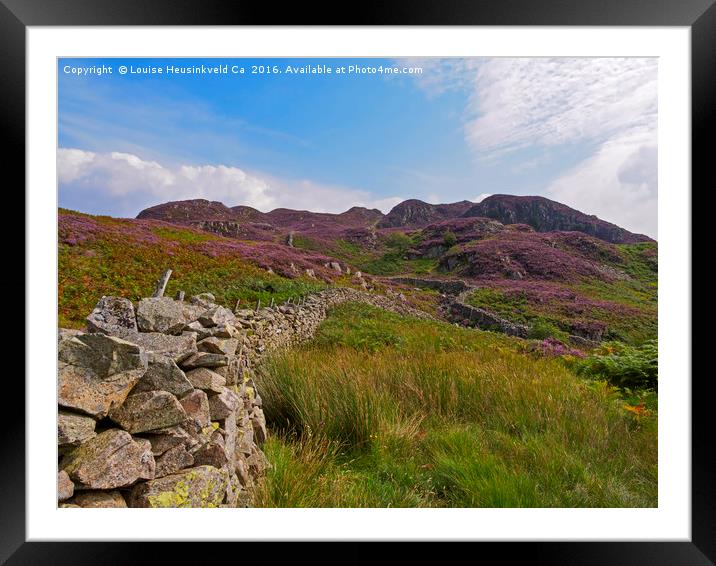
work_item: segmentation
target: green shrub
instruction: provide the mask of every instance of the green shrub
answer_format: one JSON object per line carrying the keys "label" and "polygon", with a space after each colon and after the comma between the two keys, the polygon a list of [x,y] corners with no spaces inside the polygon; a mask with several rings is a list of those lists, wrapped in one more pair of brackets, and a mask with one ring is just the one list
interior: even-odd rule
{"label": "green shrub", "polygon": [[457,244],[457,237],[453,232],[448,230],[444,233],[443,237],[443,241],[445,245],[449,248]]}
{"label": "green shrub", "polygon": [[575,368],[578,374],[591,378],[605,380],[613,385],[623,388],[636,388],[657,389],[658,381],[658,346],[656,340],[650,340],[637,347],[619,343],[612,343],[603,345],[600,352],[584,359],[575,362]]}
{"label": "green shrub", "polygon": [[548,338],[553,338],[561,340],[568,340],[568,334],[560,329],[555,325],[549,322],[542,320],[535,320],[530,327],[528,333],[528,338],[542,340]]}
{"label": "green shrub", "polygon": [[405,253],[409,248],[412,242],[409,236],[402,232],[393,232],[387,237],[386,242],[386,246],[394,250],[396,253],[401,254]]}

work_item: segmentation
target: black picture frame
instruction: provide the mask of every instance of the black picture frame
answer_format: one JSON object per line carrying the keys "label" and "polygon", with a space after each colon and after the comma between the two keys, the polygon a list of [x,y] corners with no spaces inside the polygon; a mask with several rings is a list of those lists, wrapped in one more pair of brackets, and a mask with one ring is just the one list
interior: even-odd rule
{"label": "black picture frame", "polygon": [[[706,165],[713,160],[709,146],[716,89],[716,7],[713,0],[494,0],[478,2],[468,0],[363,2],[348,10],[336,2],[334,10],[324,5],[286,4],[278,7],[269,3],[211,0],[126,0],[120,3],[112,0],[0,0],[0,59],[2,132],[9,142],[5,161],[19,172],[19,182],[24,184],[25,112],[25,34],[27,26],[100,25],[369,25],[654,26],[690,26],[692,41],[692,174],[694,186],[699,178],[709,189],[714,187],[712,168]],[[710,398],[704,378],[692,380],[692,542],[588,542],[478,543],[483,547],[467,551],[477,559],[485,556],[485,551],[500,552],[500,561],[518,559],[550,564],[670,564],[716,564],[716,460],[711,442]],[[24,422],[24,407],[19,407],[20,415],[2,428],[3,463],[0,467],[0,564],[105,564],[154,561],[152,557],[159,554],[167,561],[163,544],[110,542],[106,543],[25,542],[25,439],[19,423]],[[374,559],[384,552],[374,548],[377,543],[351,543],[333,552],[309,550],[304,546],[272,545],[270,562],[276,561],[283,554],[310,553],[312,561],[360,562]],[[182,563],[207,558],[206,551],[182,545]],[[24,386],[15,378],[5,382],[9,399],[24,397]],[[424,558],[428,556],[424,544],[411,547]],[[269,551],[255,550],[250,551],[266,556]],[[261,549],[265,543],[252,543]]]}

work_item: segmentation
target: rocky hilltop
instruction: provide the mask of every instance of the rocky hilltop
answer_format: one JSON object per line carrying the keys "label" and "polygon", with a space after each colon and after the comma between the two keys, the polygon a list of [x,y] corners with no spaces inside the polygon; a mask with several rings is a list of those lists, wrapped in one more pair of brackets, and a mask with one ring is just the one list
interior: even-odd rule
{"label": "rocky hilltop", "polygon": [[563,231],[580,231],[611,243],[632,243],[654,241],[646,235],[632,233],[614,224],[604,221],[593,215],[588,215],[555,201],[537,196],[493,195],[476,204],[463,213],[463,217],[483,217],[495,219],[504,224],[525,224],[531,226],[536,232]]}
{"label": "rocky hilltop", "polygon": [[534,196],[493,195],[478,203],[466,201],[444,204],[431,204],[415,199],[403,201],[385,215],[376,209],[354,207],[340,214],[320,213],[280,208],[264,213],[247,206],[229,207],[219,202],[200,199],[164,203],[144,210],[137,215],[137,219],[149,219],[194,226],[211,231],[213,226],[223,235],[233,232],[250,238],[261,231],[299,231],[330,234],[333,238],[348,230],[383,229],[399,228],[416,229],[444,221],[461,218],[488,218],[506,225],[522,224],[530,227],[536,232],[569,231],[581,232],[611,243],[632,243],[654,241],[645,235],[635,233],[547,198]]}
{"label": "rocky hilltop", "polygon": [[379,221],[378,226],[382,228],[399,227],[413,228],[421,227],[434,222],[462,216],[473,204],[471,201],[464,201],[448,204],[431,204],[415,199],[411,199],[402,202],[397,205],[384,217]]}

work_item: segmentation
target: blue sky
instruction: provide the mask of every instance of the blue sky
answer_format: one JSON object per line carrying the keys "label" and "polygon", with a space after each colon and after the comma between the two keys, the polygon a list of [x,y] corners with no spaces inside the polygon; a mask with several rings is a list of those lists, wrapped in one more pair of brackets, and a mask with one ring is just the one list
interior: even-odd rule
{"label": "blue sky", "polygon": [[[338,213],[356,204],[388,210],[402,199],[417,198],[431,202],[476,201],[490,193],[541,194],[635,230],[656,236],[656,62],[652,59],[481,59],[404,59],[63,59],[58,61],[58,169],[60,206],[93,213],[132,217],[145,207],[170,200],[206,198],[230,205],[246,204],[266,211],[280,206]],[[285,69],[308,66],[420,68],[421,74],[288,74]],[[244,67],[246,74],[119,74],[119,68],[166,68],[167,64],[185,67],[226,65]],[[250,74],[253,65],[278,68],[279,73]],[[80,75],[104,65],[112,68],[112,73]]]}

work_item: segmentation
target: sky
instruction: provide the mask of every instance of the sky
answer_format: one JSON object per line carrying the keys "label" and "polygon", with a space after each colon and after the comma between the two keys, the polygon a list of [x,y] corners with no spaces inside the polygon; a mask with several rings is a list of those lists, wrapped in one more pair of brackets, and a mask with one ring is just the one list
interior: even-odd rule
{"label": "sky", "polygon": [[[657,58],[646,58],[250,59],[81,59],[58,59],[58,206],[117,217],[133,217],[144,208],[172,200],[201,198],[268,211],[280,207],[336,213],[357,205],[387,211],[404,199],[415,198],[434,203],[480,200],[491,194],[542,195],[637,232],[657,237]],[[193,69],[195,73],[167,72],[167,68]],[[307,66],[325,72],[301,73]],[[220,73],[206,72],[218,66]]]}

